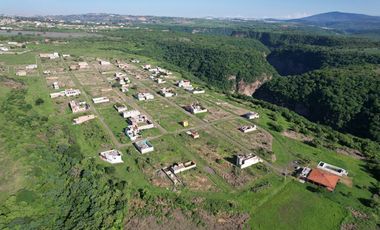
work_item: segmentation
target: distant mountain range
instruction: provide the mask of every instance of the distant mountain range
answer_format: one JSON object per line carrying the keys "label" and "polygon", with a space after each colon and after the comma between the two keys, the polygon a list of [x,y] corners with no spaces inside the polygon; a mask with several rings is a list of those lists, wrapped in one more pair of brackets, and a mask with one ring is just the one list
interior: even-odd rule
{"label": "distant mountain range", "polygon": [[302,18],[298,19],[286,20],[281,20],[284,22],[288,22],[297,23],[305,25],[315,26],[341,31],[343,32],[356,34],[357,33],[380,33],[380,16],[372,16],[361,14],[348,13],[338,12],[330,12],[328,13],[324,13]]}

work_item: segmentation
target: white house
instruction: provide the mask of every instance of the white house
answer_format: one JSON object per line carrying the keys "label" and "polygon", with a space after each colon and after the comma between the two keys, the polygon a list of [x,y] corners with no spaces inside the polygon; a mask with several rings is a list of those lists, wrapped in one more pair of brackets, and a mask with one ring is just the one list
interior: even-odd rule
{"label": "white house", "polygon": [[31,64],[29,65],[28,65],[24,68],[27,70],[33,70],[38,68],[37,64]]}
{"label": "white house", "polygon": [[187,161],[189,162],[181,163],[176,163],[172,166],[169,168],[174,174],[178,174],[185,171],[195,168],[196,168],[196,163],[192,161]]}
{"label": "white house", "polygon": [[317,167],[318,168],[331,173],[340,176],[347,176],[349,172],[344,169],[327,163],[320,161]]}
{"label": "white house", "polygon": [[256,119],[260,118],[259,117],[259,114],[256,112],[249,112],[245,114],[242,116],[249,120]]}
{"label": "white house", "polygon": [[162,88],[159,92],[159,94],[163,96],[164,97],[172,97],[176,95],[176,93],[171,89],[166,88]]}
{"label": "white house", "polygon": [[123,163],[122,157],[122,153],[120,151],[116,150],[110,150],[108,151],[102,152],[99,154],[101,158],[102,159],[112,164]]}
{"label": "white house", "polygon": [[150,93],[145,92],[147,93],[138,93],[135,97],[140,101],[152,100],[154,99],[154,95]]}
{"label": "white house", "polygon": [[185,109],[189,112],[193,114],[198,114],[207,112],[209,111],[200,104],[198,103],[194,103],[190,105],[185,107]]}
{"label": "white house", "polygon": [[254,131],[258,130],[257,129],[257,126],[255,125],[250,125],[248,126],[243,126],[239,128],[240,131],[244,133],[248,133]]}
{"label": "white house", "polygon": [[127,106],[120,104],[115,104],[114,107],[117,111],[118,113],[122,113],[128,110],[127,107]]}
{"label": "white house", "polygon": [[141,114],[140,111],[136,110],[129,110],[131,111],[126,111],[122,112],[122,114],[123,118],[127,118],[139,116]]}
{"label": "white house", "polygon": [[94,115],[87,115],[85,116],[81,116],[73,120],[73,123],[74,125],[78,125],[94,119],[97,117]]}
{"label": "white house", "polygon": [[250,154],[246,155],[237,155],[236,158],[236,165],[242,169],[258,163],[263,162],[263,160],[257,156],[253,154]]}
{"label": "white house", "polygon": [[144,141],[135,142],[134,144],[137,150],[142,154],[148,153],[154,151],[154,148],[152,144],[147,140],[142,140]]}
{"label": "white house", "polygon": [[97,98],[93,98],[92,100],[94,104],[107,103],[110,101],[107,97],[99,97]]}

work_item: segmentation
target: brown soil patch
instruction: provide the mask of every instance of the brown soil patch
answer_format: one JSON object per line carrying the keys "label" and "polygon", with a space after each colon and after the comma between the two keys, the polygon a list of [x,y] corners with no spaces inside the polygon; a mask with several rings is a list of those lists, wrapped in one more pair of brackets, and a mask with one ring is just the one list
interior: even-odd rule
{"label": "brown soil patch", "polygon": [[347,176],[343,176],[340,178],[340,182],[341,182],[347,186],[350,187],[352,187],[353,183],[352,180],[353,179]]}
{"label": "brown soil patch", "polygon": [[341,148],[337,148],[336,151],[337,153],[342,154],[348,156],[350,156],[356,159],[361,159],[359,160],[365,159],[365,158],[364,154],[357,150],[346,147],[339,147]]}
{"label": "brown soil patch", "polygon": [[13,89],[20,89],[24,88],[24,87],[23,83],[16,81],[10,78],[4,77],[0,77],[0,84],[8,88]]}
{"label": "brown soil patch", "polygon": [[282,135],[291,139],[293,139],[303,141],[311,141],[314,139],[311,137],[309,137],[303,134],[290,130],[287,130],[283,132]]}
{"label": "brown soil patch", "polygon": [[249,219],[249,215],[247,214],[234,214],[222,213],[215,216],[208,213],[203,210],[202,209],[199,213],[201,217],[201,219],[205,222],[206,228],[207,229],[229,230],[232,229],[244,229],[246,224]]}

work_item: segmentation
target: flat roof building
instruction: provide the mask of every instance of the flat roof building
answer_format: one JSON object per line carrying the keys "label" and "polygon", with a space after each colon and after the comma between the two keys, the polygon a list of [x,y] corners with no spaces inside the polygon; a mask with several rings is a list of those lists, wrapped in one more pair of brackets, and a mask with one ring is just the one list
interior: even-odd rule
{"label": "flat roof building", "polygon": [[99,154],[102,160],[106,161],[112,164],[124,163],[123,162],[122,157],[122,153],[120,151],[116,150],[108,150],[110,151],[106,151],[102,152]]}
{"label": "flat roof building", "polygon": [[135,142],[134,144],[136,148],[140,153],[145,154],[151,152],[155,151],[154,150],[154,148],[152,144],[147,140],[141,140],[143,141]]}
{"label": "flat roof building", "polygon": [[262,159],[257,156],[253,154],[249,154],[247,155],[237,155],[236,158],[236,164],[239,168],[243,169],[258,163],[263,162]]}

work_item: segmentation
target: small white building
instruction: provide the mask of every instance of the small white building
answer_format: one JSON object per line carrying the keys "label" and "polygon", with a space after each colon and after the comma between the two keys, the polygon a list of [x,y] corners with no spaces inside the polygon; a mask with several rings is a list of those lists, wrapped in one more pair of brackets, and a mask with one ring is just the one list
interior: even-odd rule
{"label": "small white building", "polygon": [[187,90],[193,94],[204,94],[205,92],[205,90],[199,88],[195,88],[193,89],[192,89]]}
{"label": "small white building", "polygon": [[118,113],[122,113],[128,110],[127,107],[127,106],[120,104],[115,104],[114,107],[117,111]]}
{"label": "small white building", "polygon": [[185,109],[189,112],[193,114],[196,114],[205,113],[209,111],[200,104],[198,103],[194,103],[190,105],[185,107]]}
{"label": "small white building", "polygon": [[16,76],[26,76],[27,74],[28,73],[24,70],[20,70],[16,72]]}
{"label": "small white building", "polygon": [[90,106],[85,102],[84,101],[82,102],[77,102],[73,100],[69,102],[69,105],[73,113],[77,113],[84,112],[88,110],[89,110]]}
{"label": "small white building", "polygon": [[89,68],[89,64],[86,62],[78,62],[78,65],[79,69],[85,69]]}
{"label": "small white building", "polygon": [[53,82],[52,87],[53,85],[53,89],[57,90],[60,89],[59,84],[58,82]]}
{"label": "small white building", "polygon": [[142,154],[147,154],[145,153],[153,152],[154,150],[154,148],[152,144],[147,140],[142,140],[144,141],[135,142],[134,145],[138,151]]}
{"label": "small white building", "polygon": [[130,111],[126,111],[122,112],[122,114],[123,118],[127,118],[139,116],[141,114],[140,111],[136,110],[128,110]]}
{"label": "small white building", "polygon": [[27,70],[33,70],[38,68],[37,64],[31,64],[29,65],[28,65],[24,68]]}
{"label": "small white building", "polygon": [[177,82],[177,86],[181,88],[190,88],[190,87],[192,88],[191,82],[188,80],[181,80]]}
{"label": "small white building", "polygon": [[176,94],[172,89],[166,88],[162,88],[159,92],[159,94],[163,96],[164,97],[171,97],[176,96]]}
{"label": "small white building", "polygon": [[247,133],[252,132],[257,130],[257,126],[255,125],[251,125],[247,126],[243,126],[239,128],[240,131],[244,133]]}
{"label": "small white building", "polygon": [[59,58],[59,56],[58,52],[53,52],[55,53],[42,53],[38,56],[42,59],[51,59],[51,60]]}
{"label": "small white building", "polygon": [[138,93],[135,97],[140,101],[152,100],[154,99],[154,95],[150,93],[146,92],[142,93]]}
{"label": "small white building", "polygon": [[140,115],[132,117],[129,117],[127,122],[128,122],[129,125],[136,127],[138,127],[139,130],[144,130],[151,129],[155,127],[152,121],[148,119],[148,117],[144,115],[140,114]]}
{"label": "small white building", "polygon": [[66,89],[66,90],[54,93],[51,93],[50,96],[51,98],[64,97],[62,96],[70,97],[77,96],[81,94],[80,90],[76,89]]}
{"label": "small white building", "polygon": [[103,152],[102,152],[99,154],[102,160],[106,161],[112,164],[124,163],[123,162],[122,157],[122,153],[120,151],[116,150],[111,150]]}
{"label": "small white building", "polygon": [[187,161],[189,162],[181,163],[176,163],[168,169],[170,169],[170,172],[171,170],[174,174],[178,174],[180,173],[191,169],[196,168],[196,163],[192,161]]}
{"label": "small white building", "polygon": [[81,116],[73,120],[73,124],[76,125],[77,125],[87,122],[96,118],[96,116],[94,115],[88,115],[84,116]]}
{"label": "small white building", "polygon": [[105,97],[99,97],[97,98],[93,98],[92,100],[94,104],[97,104],[106,103],[110,102],[109,98]]}
{"label": "small white building", "polygon": [[167,82],[163,79],[161,78],[155,78],[155,80],[154,81],[159,84],[163,84]]}
{"label": "small white building", "polygon": [[338,176],[347,176],[349,172],[344,169],[327,163],[320,161],[317,167],[317,168],[321,169],[325,171],[329,172]]}
{"label": "small white building", "polygon": [[128,136],[131,141],[133,141],[137,140],[140,136],[140,131],[138,127],[134,126],[128,126],[125,130],[125,134]]}
{"label": "small white building", "polygon": [[245,114],[242,116],[249,120],[257,119],[259,118],[259,114],[256,112],[249,112]]}
{"label": "small white building", "polygon": [[100,65],[103,66],[108,66],[112,64],[108,61],[102,60],[103,59],[98,59]]}
{"label": "small white building", "polygon": [[263,160],[257,156],[253,154],[250,154],[246,155],[237,155],[236,158],[236,165],[242,169],[258,163],[263,162]]}

